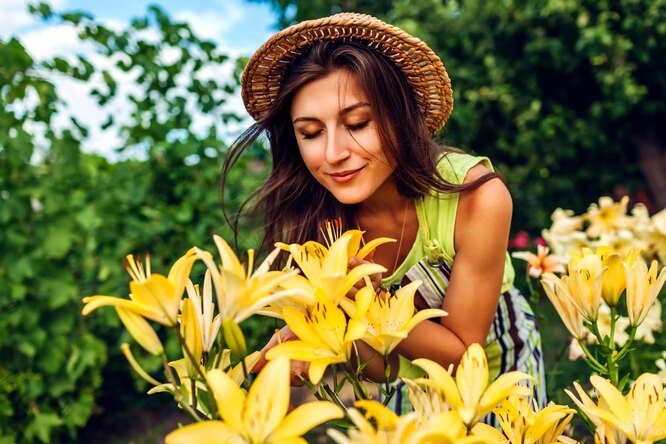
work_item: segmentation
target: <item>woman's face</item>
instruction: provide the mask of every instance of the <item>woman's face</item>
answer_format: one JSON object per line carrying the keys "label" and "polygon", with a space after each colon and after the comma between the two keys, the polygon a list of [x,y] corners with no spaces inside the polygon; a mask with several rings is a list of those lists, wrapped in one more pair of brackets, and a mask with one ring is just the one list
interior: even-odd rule
{"label": "woman's face", "polygon": [[333,194],[338,201],[344,204],[362,203],[369,199],[380,197],[387,187],[394,187],[393,182],[388,180],[396,167],[390,165],[381,146],[376,123],[372,118],[372,110],[369,101],[353,77],[342,71],[337,71],[325,77],[311,82],[298,90],[294,95],[291,107],[291,117],[300,153],[306,166],[315,179]]}

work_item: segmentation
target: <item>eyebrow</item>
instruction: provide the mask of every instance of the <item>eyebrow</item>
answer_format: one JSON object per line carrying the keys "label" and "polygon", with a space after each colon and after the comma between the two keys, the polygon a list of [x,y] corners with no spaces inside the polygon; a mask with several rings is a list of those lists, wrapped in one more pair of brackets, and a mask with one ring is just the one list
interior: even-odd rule
{"label": "eyebrow", "polygon": [[[364,102],[359,102],[349,106],[339,111],[339,115],[344,115],[349,113],[359,108],[366,107],[370,107],[370,103]],[[298,117],[293,120],[292,124],[302,121],[317,121],[321,120],[314,117],[309,117],[305,116],[303,117]]]}

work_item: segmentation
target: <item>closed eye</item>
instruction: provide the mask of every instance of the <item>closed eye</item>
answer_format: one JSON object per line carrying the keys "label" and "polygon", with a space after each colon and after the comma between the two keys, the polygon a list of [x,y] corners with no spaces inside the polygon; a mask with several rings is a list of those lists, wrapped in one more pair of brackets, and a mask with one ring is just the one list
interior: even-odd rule
{"label": "closed eye", "polygon": [[322,131],[321,130],[311,133],[302,133],[302,138],[306,140],[315,138],[320,135]]}
{"label": "closed eye", "polygon": [[351,131],[355,131],[360,130],[364,128],[369,124],[370,120],[367,120],[360,123],[352,125],[346,125],[347,129]]}

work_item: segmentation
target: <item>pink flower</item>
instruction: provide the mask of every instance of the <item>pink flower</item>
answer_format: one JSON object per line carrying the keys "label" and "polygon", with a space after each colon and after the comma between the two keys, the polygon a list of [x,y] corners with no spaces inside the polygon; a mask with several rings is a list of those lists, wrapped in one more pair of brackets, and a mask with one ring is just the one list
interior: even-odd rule
{"label": "pink flower", "polygon": [[565,273],[564,260],[558,256],[553,255],[549,255],[549,248],[538,244],[536,255],[528,251],[516,252],[512,253],[512,257],[527,261],[527,272],[530,277],[537,279],[545,272],[556,273]]}
{"label": "pink flower", "polygon": [[516,234],[515,238],[509,239],[508,248],[513,249],[523,249],[528,248],[530,244],[530,240],[529,235],[526,231],[521,231]]}

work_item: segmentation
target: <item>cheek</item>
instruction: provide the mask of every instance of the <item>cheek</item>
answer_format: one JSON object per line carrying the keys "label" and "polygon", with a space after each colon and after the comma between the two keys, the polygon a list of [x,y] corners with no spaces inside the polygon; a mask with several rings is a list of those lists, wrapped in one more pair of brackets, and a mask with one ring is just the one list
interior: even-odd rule
{"label": "cheek", "polygon": [[299,144],[299,152],[304,164],[308,170],[312,173],[316,171],[321,161],[318,157],[316,150],[308,149]]}
{"label": "cheek", "polygon": [[298,151],[301,155],[301,159],[303,159],[303,163],[307,166],[310,171],[315,168],[321,163],[322,159],[320,153],[312,143],[298,143]]}

